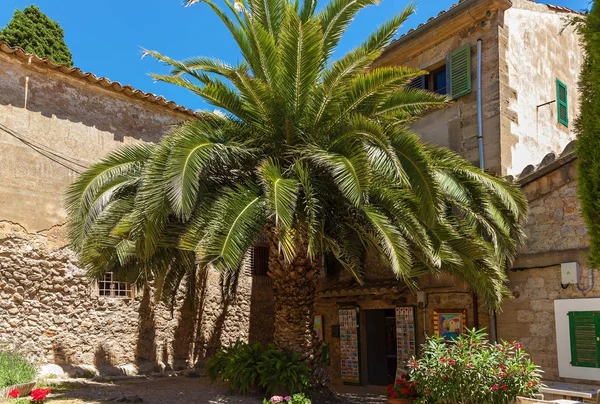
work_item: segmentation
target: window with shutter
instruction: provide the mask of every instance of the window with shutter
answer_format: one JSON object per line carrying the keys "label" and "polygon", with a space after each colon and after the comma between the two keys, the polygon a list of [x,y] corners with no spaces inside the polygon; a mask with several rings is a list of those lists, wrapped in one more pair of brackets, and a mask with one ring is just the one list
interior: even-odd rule
{"label": "window with shutter", "polygon": [[583,367],[600,368],[600,312],[584,311],[579,312],[568,312],[569,322],[571,357],[571,366]]}
{"label": "window with shutter", "polygon": [[557,98],[558,118],[558,122],[568,127],[568,92],[567,87],[564,83],[557,79],[556,81],[557,89]]}
{"label": "window with shutter", "polygon": [[450,54],[448,59],[449,65],[449,81],[450,79],[449,87],[450,91],[448,93],[455,99],[471,93],[471,46],[468,44],[459,48]]}
{"label": "window with shutter", "polygon": [[410,82],[407,86],[407,87],[417,89],[425,89],[426,87],[425,83],[426,81],[426,76],[419,76],[410,81]]}

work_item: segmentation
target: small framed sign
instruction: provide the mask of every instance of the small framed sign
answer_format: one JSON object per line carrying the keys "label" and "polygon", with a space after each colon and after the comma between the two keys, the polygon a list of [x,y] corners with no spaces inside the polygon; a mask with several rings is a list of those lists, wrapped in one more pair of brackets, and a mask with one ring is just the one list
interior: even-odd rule
{"label": "small framed sign", "polygon": [[321,315],[316,315],[314,318],[314,330],[317,337],[318,341],[322,341],[324,340],[324,336],[323,331],[324,333],[323,320],[323,316]]}
{"label": "small framed sign", "polygon": [[465,331],[467,318],[467,309],[448,309],[446,310],[436,310],[433,312],[434,322],[433,327],[434,333],[439,335],[449,341],[456,339],[461,334]]}

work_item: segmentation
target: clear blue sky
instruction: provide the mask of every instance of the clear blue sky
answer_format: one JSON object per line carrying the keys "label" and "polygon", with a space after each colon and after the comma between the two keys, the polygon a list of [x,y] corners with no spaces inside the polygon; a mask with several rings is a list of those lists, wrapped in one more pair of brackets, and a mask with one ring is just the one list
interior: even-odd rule
{"label": "clear blue sky", "polygon": [[[187,8],[183,7],[182,0],[107,0],[87,2],[78,0],[0,0],[0,27],[4,26],[11,18],[15,9],[22,9],[31,3],[35,4],[53,19],[58,21],[65,31],[66,41],[74,56],[74,62],[77,67],[148,92],[159,94],[193,109],[207,107],[198,98],[184,90],[162,83],[155,83],[147,75],[152,72],[165,72],[166,68],[150,58],[141,59],[141,49],[145,48],[159,51],[177,59],[195,56],[214,56],[234,64],[239,58],[234,42],[219,21],[203,3]],[[357,17],[341,44],[340,51],[346,51],[356,45],[379,24],[404,7],[409,0],[382,0],[379,5],[365,10]],[[416,15],[401,29],[402,33],[441,11],[448,8],[459,0],[420,0]],[[561,5],[580,10],[589,7],[589,0],[549,0],[553,4]]]}

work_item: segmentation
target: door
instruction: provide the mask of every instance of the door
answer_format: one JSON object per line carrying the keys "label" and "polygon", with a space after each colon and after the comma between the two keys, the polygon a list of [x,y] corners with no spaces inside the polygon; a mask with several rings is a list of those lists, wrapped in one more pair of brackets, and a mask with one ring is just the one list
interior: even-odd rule
{"label": "door", "polygon": [[366,310],[367,346],[367,364],[368,384],[375,385],[379,385],[383,386],[388,384],[387,344],[386,327],[386,321],[385,310]]}

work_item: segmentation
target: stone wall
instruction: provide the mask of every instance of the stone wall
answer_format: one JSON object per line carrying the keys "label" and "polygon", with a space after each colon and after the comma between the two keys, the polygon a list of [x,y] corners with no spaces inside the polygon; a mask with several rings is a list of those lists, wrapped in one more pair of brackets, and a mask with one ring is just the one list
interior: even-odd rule
{"label": "stone wall", "polygon": [[93,76],[34,63],[0,51],[0,124],[10,132],[0,130],[0,277],[0,347],[8,345],[18,348],[41,364],[59,364],[62,370],[79,373],[100,370],[105,373],[141,372],[164,369],[176,369],[198,364],[220,345],[248,339],[268,341],[272,338],[272,297],[269,283],[244,274],[225,283],[215,271],[204,271],[198,274],[194,293],[187,293],[187,284],[182,287],[173,307],[154,301],[151,284],[141,287],[134,299],[108,298],[95,295],[90,281],[67,246],[63,200],[67,187],[82,170],[122,144],[143,141],[157,141],[176,124],[192,117],[187,113],[155,104],[129,90],[117,91],[104,80],[99,85]]}
{"label": "stone wall", "polygon": [[561,286],[560,263],[578,261],[581,267],[582,287],[586,289],[589,269],[585,264],[589,241],[577,197],[576,161],[572,155],[560,159],[546,169],[544,173],[524,178],[523,190],[530,203],[529,219],[526,226],[527,240],[509,274],[510,286],[514,298],[505,302],[502,312],[498,314],[498,336],[503,339],[520,340],[535,363],[543,367],[545,379],[590,383],[589,380],[560,379],[558,371],[557,345],[554,306],[554,301],[558,299],[577,299],[600,297],[600,283],[596,281],[594,287],[587,293],[583,294],[572,285],[565,288]]}
{"label": "stone wall", "polygon": [[223,283],[218,273],[209,271],[198,273],[196,293],[188,293],[186,286],[181,289],[173,307],[154,300],[151,285],[138,288],[135,298],[112,298],[93,294],[93,283],[77,265],[77,259],[68,248],[49,249],[47,237],[37,235],[25,236],[19,229],[4,223],[0,238],[0,345],[14,346],[31,357],[39,364],[59,364],[65,372],[99,371],[106,374],[156,371],[191,367],[201,362],[219,346],[232,344],[238,339],[267,341],[271,339],[268,326],[272,311],[268,284],[255,287],[256,278],[243,274],[233,282]]}
{"label": "stone wall", "polygon": [[446,63],[446,59],[449,54],[465,44],[469,44],[471,48],[471,64],[472,92],[453,101],[448,108],[428,113],[413,125],[413,129],[426,141],[446,147],[457,152],[476,165],[479,165],[476,82],[477,78],[477,61],[476,52],[478,39],[482,39],[482,98],[485,166],[492,171],[505,174],[507,163],[501,160],[500,147],[500,111],[498,26],[502,23],[503,9],[507,7],[502,1],[486,1],[479,4],[455,16],[451,19],[447,18],[437,26],[423,31],[411,37],[410,33],[393,44],[377,63],[384,65],[403,65],[429,71]]}

